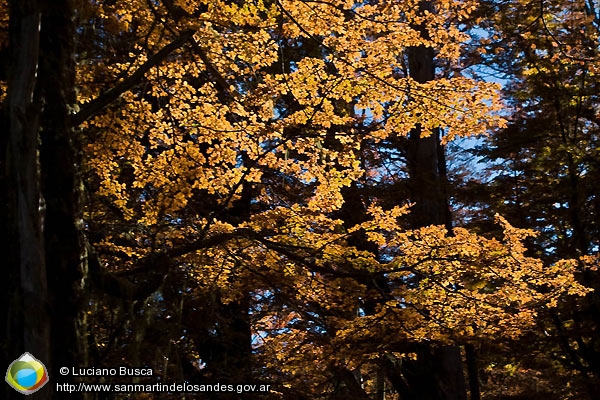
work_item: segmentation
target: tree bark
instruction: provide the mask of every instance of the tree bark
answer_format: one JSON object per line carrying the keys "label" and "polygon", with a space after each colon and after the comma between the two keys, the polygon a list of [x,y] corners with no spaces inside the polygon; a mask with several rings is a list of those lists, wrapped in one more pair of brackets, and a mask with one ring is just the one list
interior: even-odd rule
{"label": "tree bark", "polygon": [[[418,126],[409,133],[409,143],[407,151],[410,197],[414,204],[411,210],[411,216],[413,228],[431,225],[445,225],[450,235],[452,226],[451,219],[445,187],[446,183],[444,151],[440,142],[440,132],[438,128],[430,132],[426,132]],[[459,346],[417,344],[419,358],[415,361],[409,361],[403,364],[403,373],[408,383],[409,391],[405,397],[426,400],[466,400],[467,396],[461,355]],[[408,56],[409,76],[419,83],[424,83],[435,79],[434,52],[432,48],[421,46],[408,48]],[[423,0],[420,4],[421,11],[434,12],[431,1]],[[426,26],[418,27],[423,37],[427,38]]]}
{"label": "tree bark", "polygon": [[[70,0],[47,2],[36,0],[11,0],[9,4],[9,48],[8,95],[2,107],[2,135],[0,161],[2,169],[2,206],[0,220],[7,228],[8,238],[2,245],[7,261],[2,287],[3,303],[2,322],[7,328],[3,330],[2,347],[11,362],[26,351],[44,363],[52,379],[59,377],[58,368],[86,364],[79,304],[85,260],[83,241],[77,153],[73,130],[70,125],[70,107],[74,102],[74,37],[73,6]],[[44,398],[64,397],[62,393],[53,393],[54,385],[48,384],[39,391]],[[22,398],[22,395],[5,385],[2,399]]]}
{"label": "tree bark", "polygon": [[[38,150],[40,115],[40,104],[35,93],[37,78],[40,32],[40,3],[35,0],[11,0],[9,4],[9,52],[11,60],[8,76],[8,92],[3,109],[5,129],[2,134],[3,199],[2,222],[6,223],[7,239],[4,244],[7,261],[5,265],[2,293],[4,297],[3,324],[6,328],[2,342],[10,363],[27,350],[44,363],[49,362],[50,352],[49,336],[50,330],[49,305],[44,254]],[[2,399],[23,398],[6,384]],[[40,390],[48,394],[50,384]]]}
{"label": "tree bark", "polygon": [[[42,17],[42,28],[40,46],[40,91],[44,104],[42,116],[40,157],[42,169],[42,190],[46,205],[44,229],[46,248],[46,264],[52,309],[51,343],[53,351],[50,369],[53,376],[59,376],[58,368],[65,366],[88,366],[85,318],[82,308],[84,303],[87,272],[87,257],[83,227],[80,166],[76,133],[71,124],[72,107],[75,103],[74,78],[75,37],[74,8],[72,0],[55,0],[45,8]],[[84,394],[78,393],[74,398],[87,398]],[[71,378],[63,377],[61,381],[66,382]],[[55,393],[61,398],[63,393]]]}
{"label": "tree bark", "polygon": [[481,398],[479,380],[478,376],[477,353],[474,344],[468,344],[463,347],[465,347],[465,355],[467,366],[469,380],[469,384],[470,400],[480,400]]}

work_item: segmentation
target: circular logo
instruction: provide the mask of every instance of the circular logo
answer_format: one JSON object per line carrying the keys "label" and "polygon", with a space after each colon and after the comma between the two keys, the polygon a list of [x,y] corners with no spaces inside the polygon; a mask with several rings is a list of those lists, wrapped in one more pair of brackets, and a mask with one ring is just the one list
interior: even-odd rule
{"label": "circular logo", "polygon": [[38,360],[29,353],[25,352],[21,357],[9,365],[6,375],[6,380],[9,385],[19,392],[27,395],[35,392],[45,385],[48,381],[48,375],[45,366]]}

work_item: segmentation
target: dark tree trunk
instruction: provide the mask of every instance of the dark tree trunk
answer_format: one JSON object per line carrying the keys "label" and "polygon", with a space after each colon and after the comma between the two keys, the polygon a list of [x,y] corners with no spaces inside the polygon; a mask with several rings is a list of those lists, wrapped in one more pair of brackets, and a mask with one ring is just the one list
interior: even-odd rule
{"label": "dark tree trunk", "polygon": [[[440,142],[440,130],[425,132],[419,125],[409,133],[409,145],[407,151],[410,196],[414,205],[411,210],[412,223],[414,228],[430,225],[446,225],[450,235],[452,226],[446,191],[446,171],[444,151]],[[412,398],[422,400],[467,400],[461,353],[458,346],[419,344],[417,353],[420,357],[415,361],[409,361],[403,364],[403,373],[409,388],[403,398]],[[408,49],[409,74],[417,83],[424,83],[435,78],[433,49],[423,46]],[[422,11],[434,12],[431,2],[423,0],[420,5]],[[419,27],[423,36],[427,37],[426,28]],[[420,101],[417,97],[414,101]]]}
{"label": "dark tree trunk", "polygon": [[[44,103],[42,117],[40,158],[42,169],[42,190],[46,205],[44,230],[46,246],[46,264],[52,309],[52,327],[51,342],[53,351],[51,373],[58,377],[58,367],[88,365],[86,346],[86,329],[82,309],[87,267],[87,260],[83,229],[80,168],[76,133],[71,124],[71,110],[75,103],[74,80],[74,43],[75,35],[73,0],[56,0],[48,3],[43,13],[40,47],[40,92]],[[60,398],[64,394],[56,393]],[[79,398],[86,397],[79,394]]]}
{"label": "dark tree trunk", "polygon": [[[73,7],[69,0],[46,2],[31,0],[14,0],[9,2],[10,37],[9,50],[8,96],[2,107],[2,134],[0,159],[2,194],[1,222],[5,225],[8,239],[2,244],[6,260],[2,287],[3,303],[2,326],[2,349],[11,361],[27,351],[43,362],[49,370],[49,375],[54,382],[65,382],[58,372],[58,367],[80,365],[86,361],[81,340],[78,306],[85,262],[79,194],[77,151],[71,126],[69,107],[74,101],[74,46]],[[64,393],[53,393],[54,383],[40,389],[42,398],[64,398]],[[20,394],[5,385],[2,399],[23,398]]]}
{"label": "dark tree trunk", "polygon": [[[49,343],[50,329],[49,306],[44,255],[38,150],[40,115],[40,105],[36,97],[37,71],[39,55],[39,42],[40,6],[37,0],[14,0],[9,2],[9,52],[11,60],[8,76],[8,92],[3,109],[2,155],[2,222],[6,224],[6,239],[3,243],[4,251],[2,294],[3,298],[2,345],[9,362],[19,357],[25,350],[46,364],[50,359],[50,347]],[[24,397],[4,384],[2,399],[23,398]],[[49,394],[50,384],[40,390]]]}
{"label": "dark tree trunk", "polygon": [[470,400],[480,400],[481,398],[478,375],[477,354],[476,350],[473,344],[466,344],[465,347],[465,357],[467,366],[469,381]]}

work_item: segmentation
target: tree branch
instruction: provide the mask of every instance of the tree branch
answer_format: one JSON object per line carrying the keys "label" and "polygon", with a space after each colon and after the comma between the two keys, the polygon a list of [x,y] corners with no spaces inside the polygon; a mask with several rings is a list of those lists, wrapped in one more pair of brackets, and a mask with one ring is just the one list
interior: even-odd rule
{"label": "tree branch", "polygon": [[183,46],[186,42],[190,40],[195,32],[194,30],[185,30],[182,34],[151,57],[132,74],[119,83],[90,102],[84,105],[78,113],[74,115],[72,123],[76,127],[91,117],[97,114],[127,91],[133,87],[142,80],[143,76],[153,67],[160,63],[176,50]]}

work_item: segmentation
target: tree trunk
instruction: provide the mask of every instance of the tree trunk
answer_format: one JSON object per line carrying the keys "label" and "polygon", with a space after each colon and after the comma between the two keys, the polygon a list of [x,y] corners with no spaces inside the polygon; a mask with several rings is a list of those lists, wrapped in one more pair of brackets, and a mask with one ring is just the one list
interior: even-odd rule
{"label": "tree trunk", "polygon": [[465,355],[467,366],[469,380],[469,384],[470,400],[480,400],[481,398],[478,375],[477,354],[474,344],[468,344],[464,346],[465,348]]}
{"label": "tree trunk", "polygon": [[[42,118],[40,155],[42,170],[42,188],[46,206],[44,230],[46,246],[46,263],[52,310],[51,344],[53,349],[51,371],[54,377],[59,376],[58,368],[64,366],[89,366],[86,349],[87,337],[84,314],[82,310],[87,273],[87,258],[83,226],[80,167],[77,138],[71,123],[72,106],[75,102],[74,79],[74,41],[75,37],[74,8],[71,0],[56,0],[47,5],[42,17],[42,28],[40,46],[40,90],[44,103]],[[63,377],[61,381],[66,382],[71,378]],[[81,393],[75,398],[86,398]],[[57,393],[57,397],[63,397],[63,393]]]}
{"label": "tree trunk", "polygon": [[[451,219],[445,187],[446,183],[444,152],[440,142],[440,131],[425,132],[418,126],[409,133],[409,145],[407,151],[410,197],[414,205],[411,210],[413,228],[431,225],[445,225],[451,235]],[[460,347],[456,346],[446,346],[427,344],[418,344],[418,360],[404,363],[403,373],[408,383],[409,391],[405,397],[423,400],[467,400]],[[420,84],[435,79],[434,49],[423,46],[408,49],[409,76]],[[435,12],[430,1],[422,1],[420,5],[421,11]],[[423,36],[427,37],[426,28],[423,26],[419,27]],[[419,101],[418,97],[412,101]]]}
{"label": "tree trunk", "polygon": [[[77,152],[71,127],[69,107],[74,101],[74,44],[73,7],[69,0],[46,2],[35,0],[14,0],[9,2],[10,68],[8,72],[8,95],[2,107],[2,135],[0,160],[1,172],[2,205],[0,220],[6,227],[8,238],[2,245],[7,262],[2,287],[3,302],[2,321],[3,325],[2,349],[11,361],[27,351],[44,363],[52,380],[59,383],[66,382],[58,372],[58,367],[83,366],[86,362],[79,315],[79,300],[85,263],[79,193]],[[44,398],[63,398],[63,393],[53,393],[54,384],[48,384],[39,391]],[[23,398],[20,394],[5,385],[2,399]]]}
{"label": "tree trunk", "polygon": [[[4,269],[3,287],[4,305],[2,325],[6,327],[3,331],[2,345],[10,363],[26,350],[44,363],[48,363],[50,359],[50,325],[48,296],[44,255],[38,150],[40,115],[40,104],[36,97],[37,72],[39,55],[39,44],[40,6],[37,0],[14,0],[9,2],[10,23],[9,28],[9,53],[12,61],[8,76],[8,92],[3,109],[5,129],[2,134],[3,199],[2,222],[6,223],[6,238],[4,252],[7,262]],[[7,399],[24,397],[5,384],[2,398]],[[48,395],[50,384],[40,390]]]}

